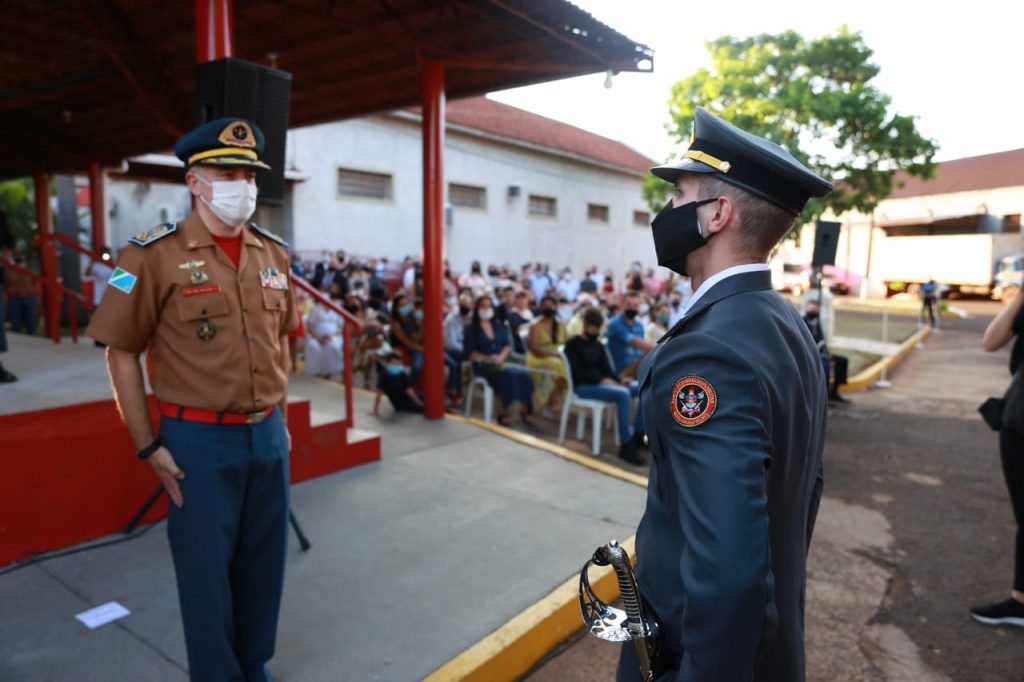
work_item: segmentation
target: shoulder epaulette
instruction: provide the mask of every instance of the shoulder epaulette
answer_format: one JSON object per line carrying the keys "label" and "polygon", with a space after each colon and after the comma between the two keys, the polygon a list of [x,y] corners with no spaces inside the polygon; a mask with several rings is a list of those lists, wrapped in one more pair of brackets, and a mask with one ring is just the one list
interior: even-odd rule
{"label": "shoulder epaulette", "polygon": [[268,230],[254,223],[250,223],[250,227],[255,231],[261,235],[268,238],[286,248],[288,248],[289,244],[281,238]]}
{"label": "shoulder epaulette", "polygon": [[138,233],[128,240],[131,243],[141,246],[147,246],[162,238],[175,232],[178,226],[173,223],[162,223],[143,232]]}

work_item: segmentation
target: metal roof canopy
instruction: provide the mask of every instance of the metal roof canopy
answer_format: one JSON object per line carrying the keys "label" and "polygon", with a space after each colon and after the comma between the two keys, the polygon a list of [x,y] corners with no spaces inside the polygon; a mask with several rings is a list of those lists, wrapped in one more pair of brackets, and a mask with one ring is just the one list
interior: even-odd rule
{"label": "metal roof canopy", "polygon": [[[293,73],[290,123],[296,127],[420,104],[422,92],[421,63],[425,58],[445,64],[445,92],[450,99],[607,70],[615,72],[653,70],[653,50],[620,34],[565,0],[234,0],[235,57],[272,65]],[[1,0],[0,24],[9,27],[0,46],[0,128],[8,132],[0,157],[0,178],[47,172],[84,172],[91,160],[117,165],[126,157],[170,148],[179,134],[192,127],[196,39],[193,3],[152,0],[70,0],[65,3]]]}

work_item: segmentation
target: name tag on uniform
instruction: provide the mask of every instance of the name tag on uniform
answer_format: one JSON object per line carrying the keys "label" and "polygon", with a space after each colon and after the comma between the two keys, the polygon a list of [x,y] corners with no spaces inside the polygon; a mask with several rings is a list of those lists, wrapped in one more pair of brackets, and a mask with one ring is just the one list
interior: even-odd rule
{"label": "name tag on uniform", "polygon": [[267,288],[279,290],[288,290],[288,278],[287,273],[280,272],[275,268],[270,268],[265,270],[260,271],[261,284],[263,288]]}
{"label": "name tag on uniform", "polygon": [[221,285],[216,284],[210,285],[186,287],[182,289],[182,294],[187,297],[197,295],[221,292]]}

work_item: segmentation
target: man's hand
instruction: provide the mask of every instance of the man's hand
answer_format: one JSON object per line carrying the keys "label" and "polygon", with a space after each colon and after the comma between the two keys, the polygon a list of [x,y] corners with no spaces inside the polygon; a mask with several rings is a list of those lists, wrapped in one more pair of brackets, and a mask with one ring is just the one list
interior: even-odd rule
{"label": "man's hand", "polygon": [[171,453],[164,447],[160,447],[148,460],[154,471],[161,481],[171,500],[179,509],[183,507],[183,496],[178,482],[185,478],[185,474],[177,465]]}

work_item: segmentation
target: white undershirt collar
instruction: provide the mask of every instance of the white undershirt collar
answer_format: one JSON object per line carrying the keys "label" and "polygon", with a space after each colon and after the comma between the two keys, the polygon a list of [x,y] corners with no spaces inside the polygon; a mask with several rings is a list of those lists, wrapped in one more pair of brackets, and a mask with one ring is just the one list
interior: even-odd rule
{"label": "white undershirt collar", "polygon": [[715,285],[729,277],[752,272],[769,271],[770,267],[766,264],[762,263],[756,263],[733,266],[719,272],[706,279],[694,293],[690,299],[684,312],[684,316],[695,307],[699,300],[703,296]]}

